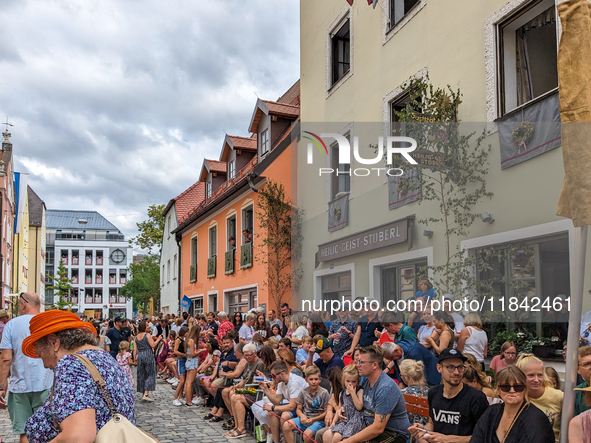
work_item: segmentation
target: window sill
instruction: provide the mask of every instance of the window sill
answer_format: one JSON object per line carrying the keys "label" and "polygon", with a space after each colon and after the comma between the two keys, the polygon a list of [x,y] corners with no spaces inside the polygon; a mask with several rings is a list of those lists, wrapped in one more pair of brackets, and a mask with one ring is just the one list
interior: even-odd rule
{"label": "window sill", "polygon": [[329,87],[326,93],[326,99],[327,99],[344,83],[353,75],[353,71],[351,67],[342,77]]}
{"label": "window sill", "polygon": [[416,15],[426,6],[428,0],[422,0],[414,6],[398,23],[393,26],[389,26],[389,20],[388,13],[384,12],[383,19],[383,34],[382,45],[384,45],[395,35]]}
{"label": "window sill", "polygon": [[537,103],[558,92],[558,87],[553,89],[525,103],[497,117],[493,122],[497,123],[508,117],[517,113]]}

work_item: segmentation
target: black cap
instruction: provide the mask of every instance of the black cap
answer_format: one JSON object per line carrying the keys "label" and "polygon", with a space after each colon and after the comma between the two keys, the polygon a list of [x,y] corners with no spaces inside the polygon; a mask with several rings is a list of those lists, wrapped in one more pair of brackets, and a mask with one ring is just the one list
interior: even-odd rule
{"label": "black cap", "polygon": [[112,320],[115,322],[122,322],[126,321],[126,318],[124,316],[120,315],[121,316],[117,316]]}
{"label": "black cap", "polygon": [[461,352],[461,351],[454,349],[445,349],[440,353],[439,358],[439,363],[447,359],[460,358],[463,362],[467,361],[467,357],[464,356]]}

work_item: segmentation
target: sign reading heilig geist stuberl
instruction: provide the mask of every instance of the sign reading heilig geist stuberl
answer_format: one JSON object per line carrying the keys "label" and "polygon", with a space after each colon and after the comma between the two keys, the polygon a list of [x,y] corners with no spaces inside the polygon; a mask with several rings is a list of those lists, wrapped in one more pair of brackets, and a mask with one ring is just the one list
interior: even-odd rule
{"label": "sign reading heilig geist stuberl", "polygon": [[316,254],[316,262],[318,263],[337,259],[352,255],[388,246],[399,244],[411,240],[410,229],[412,222],[412,218],[404,218],[404,219],[392,222],[333,241],[318,246],[318,251]]}

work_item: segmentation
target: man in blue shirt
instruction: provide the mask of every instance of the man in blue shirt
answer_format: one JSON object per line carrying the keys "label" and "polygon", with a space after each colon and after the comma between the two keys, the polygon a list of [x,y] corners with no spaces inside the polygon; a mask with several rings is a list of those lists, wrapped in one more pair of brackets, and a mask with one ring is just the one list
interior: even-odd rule
{"label": "man in blue shirt", "polygon": [[[381,332],[382,328],[381,322],[378,319],[377,312],[369,309],[363,311],[365,315],[360,318],[350,349],[343,354],[346,355],[353,354],[354,350],[358,345],[362,347],[371,346],[377,339],[375,333],[376,330]],[[363,300],[363,298],[357,298],[359,299]]]}
{"label": "man in blue shirt", "polygon": [[341,311],[337,312],[337,319],[333,321],[329,329],[329,334],[328,338],[332,341],[332,348],[335,354],[342,358],[350,348],[358,326],[357,322],[351,319],[347,308],[343,308]]}
{"label": "man in blue shirt", "polygon": [[381,349],[377,345],[361,348],[359,361],[357,363],[360,374],[365,377],[362,383],[364,408],[364,419],[366,427],[360,432],[348,438],[342,440],[342,443],[359,443],[363,442],[378,443],[405,443],[411,435],[407,430],[410,426],[404,398],[396,383],[385,374],[382,370],[384,355]]}
{"label": "man in blue shirt", "polygon": [[344,368],[344,364],[341,358],[333,352],[331,345],[331,341],[324,337],[316,343],[315,352],[321,357],[313,362],[314,354],[314,349],[310,350],[308,359],[306,363],[306,367],[310,366],[313,364],[319,368],[321,373],[321,377],[326,378],[326,372],[333,367],[337,367]]}
{"label": "man in blue shirt", "polygon": [[381,346],[384,353],[384,357],[391,362],[387,369],[394,369],[394,378],[401,382],[398,366],[402,360],[409,359],[423,362],[424,366],[424,372],[427,383],[432,386],[441,384],[441,375],[437,368],[438,358],[421,344],[417,342],[403,340],[397,343],[387,342],[382,344]]}
{"label": "man in blue shirt", "polygon": [[[9,413],[12,424],[13,433],[20,436],[20,441],[26,441],[24,427],[26,422],[45,401],[49,394],[53,381],[53,371],[44,368],[43,361],[25,356],[22,351],[22,343],[30,334],[29,324],[34,315],[38,314],[40,309],[40,300],[37,294],[30,292],[19,294],[18,305],[18,311],[21,315],[13,319],[6,324],[0,346],[2,350],[2,357],[0,363],[0,396],[4,397],[6,391],[9,391],[7,400]],[[6,380],[10,369],[10,380]]]}

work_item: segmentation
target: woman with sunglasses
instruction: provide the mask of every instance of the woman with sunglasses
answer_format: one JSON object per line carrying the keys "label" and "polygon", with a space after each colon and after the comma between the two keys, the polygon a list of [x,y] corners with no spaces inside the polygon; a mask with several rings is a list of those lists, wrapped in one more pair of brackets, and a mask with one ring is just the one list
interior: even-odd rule
{"label": "woman with sunglasses", "polygon": [[475,427],[469,443],[551,443],[555,442],[552,427],[544,413],[529,401],[526,383],[527,379],[525,373],[515,366],[509,366],[497,372],[497,382],[496,391],[503,403],[491,405],[481,417]]}

